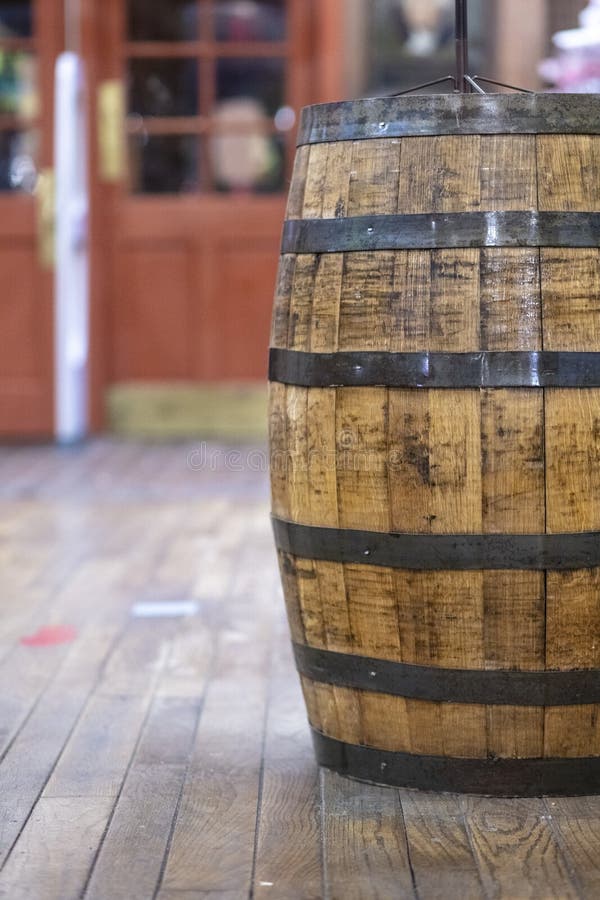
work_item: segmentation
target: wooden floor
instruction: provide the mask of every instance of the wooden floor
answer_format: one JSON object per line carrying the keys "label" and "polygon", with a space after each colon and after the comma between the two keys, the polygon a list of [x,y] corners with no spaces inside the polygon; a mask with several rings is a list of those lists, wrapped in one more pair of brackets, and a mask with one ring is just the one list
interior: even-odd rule
{"label": "wooden floor", "polygon": [[[600,896],[600,801],[593,798],[516,801],[422,794],[360,785],[316,769],[290,654],[269,528],[264,456],[182,444],[152,446],[101,439],[78,449],[0,448],[0,896],[9,900],[151,900],[268,900],[390,900],[394,898],[595,898]],[[177,611],[176,603],[198,604],[193,616],[148,617],[148,612]]]}

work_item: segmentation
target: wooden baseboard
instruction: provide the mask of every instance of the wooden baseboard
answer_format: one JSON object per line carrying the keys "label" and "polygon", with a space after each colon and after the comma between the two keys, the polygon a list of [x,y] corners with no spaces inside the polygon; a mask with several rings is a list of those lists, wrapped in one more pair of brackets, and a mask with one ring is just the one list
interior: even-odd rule
{"label": "wooden baseboard", "polygon": [[216,438],[234,441],[264,439],[267,433],[267,389],[265,383],[231,384],[193,384],[137,383],[114,384],[107,392],[107,417],[110,429],[120,435],[164,439],[194,437]]}

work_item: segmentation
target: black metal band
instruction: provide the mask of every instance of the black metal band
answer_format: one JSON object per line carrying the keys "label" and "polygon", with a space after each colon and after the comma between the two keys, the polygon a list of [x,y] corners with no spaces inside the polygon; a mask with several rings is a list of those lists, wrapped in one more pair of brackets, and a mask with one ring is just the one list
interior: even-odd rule
{"label": "black metal band", "polygon": [[393,752],[341,742],[313,729],[313,742],[318,763],[343,775],[373,783],[432,791],[472,793],[493,796],[513,796],[536,797],[547,795],[580,795],[600,793],[600,757],[506,759],[502,758],[473,759],[419,755],[403,752]]}
{"label": "black metal band", "polygon": [[301,525],[273,517],[273,525],[276,544],[279,549],[301,558],[346,563],[415,570],[576,570],[600,566],[600,532],[549,534],[459,534],[447,535],[384,533]]}
{"label": "black metal band", "polygon": [[542,387],[573,388],[600,387],[600,352],[529,352],[525,351],[453,353],[430,352],[416,353],[368,352],[313,353],[271,348],[270,353],[269,377],[271,381],[292,385],[321,388],[339,386],[382,386],[402,388],[525,388]]}
{"label": "black metal band", "polygon": [[502,247],[550,247],[583,248],[600,246],[600,213],[512,211],[504,212],[490,212],[441,213],[402,215],[378,215],[328,219],[293,219],[285,222],[282,243],[282,253],[324,253],[424,249]]}
{"label": "black metal band", "polygon": [[510,670],[454,669],[408,664],[329,651],[298,644],[293,644],[298,672],[316,682],[434,702],[446,702],[472,704],[544,707],[600,703],[600,669],[565,671],[514,671]]}
{"label": "black metal band", "polygon": [[473,96],[445,95],[366,99],[356,101],[310,106],[303,110],[298,137],[298,145],[377,138],[448,135],[522,134],[600,134],[600,101],[597,95],[560,95],[542,94]]}

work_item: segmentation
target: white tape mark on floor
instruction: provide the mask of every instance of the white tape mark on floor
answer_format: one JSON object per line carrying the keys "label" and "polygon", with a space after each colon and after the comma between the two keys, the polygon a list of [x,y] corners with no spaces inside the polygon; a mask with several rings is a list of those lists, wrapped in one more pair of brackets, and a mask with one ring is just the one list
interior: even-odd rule
{"label": "white tape mark on floor", "polygon": [[142,602],[134,604],[131,610],[131,615],[136,618],[187,617],[193,616],[197,614],[199,609],[198,603],[192,601],[170,602],[158,601],[156,602]]}

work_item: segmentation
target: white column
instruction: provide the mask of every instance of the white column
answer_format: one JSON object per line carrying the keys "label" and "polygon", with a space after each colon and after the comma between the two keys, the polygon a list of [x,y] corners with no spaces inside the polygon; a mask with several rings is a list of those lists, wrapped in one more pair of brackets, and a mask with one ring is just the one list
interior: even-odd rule
{"label": "white column", "polygon": [[56,66],[55,93],[56,245],[55,294],[55,438],[62,443],[71,443],[82,439],[87,433],[88,419],[87,384],[89,287],[87,222],[88,210],[87,158],[85,132],[85,88],[82,62],[76,54],[67,51],[58,58]]}

